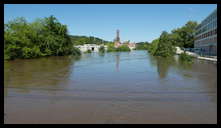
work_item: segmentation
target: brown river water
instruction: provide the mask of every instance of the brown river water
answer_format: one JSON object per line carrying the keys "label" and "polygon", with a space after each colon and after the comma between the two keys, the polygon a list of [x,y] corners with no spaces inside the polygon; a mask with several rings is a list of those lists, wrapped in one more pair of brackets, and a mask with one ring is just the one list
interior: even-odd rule
{"label": "brown river water", "polygon": [[129,123],[146,123],[144,124],[155,123],[163,124],[174,123],[180,124],[187,123],[217,123],[217,65],[208,61],[194,60],[194,64],[187,64],[179,61],[178,56],[168,59],[159,58],[151,56],[145,51],[133,51],[131,52],[112,53],[98,54],[99,53],[84,54],[78,58],[69,56],[63,57],[47,57],[43,58],[22,60],[18,59],[4,63],[4,109],[5,117],[4,119],[6,124],[17,123],[56,123],[60,124],[67,123],[97,123],[106,124]]}

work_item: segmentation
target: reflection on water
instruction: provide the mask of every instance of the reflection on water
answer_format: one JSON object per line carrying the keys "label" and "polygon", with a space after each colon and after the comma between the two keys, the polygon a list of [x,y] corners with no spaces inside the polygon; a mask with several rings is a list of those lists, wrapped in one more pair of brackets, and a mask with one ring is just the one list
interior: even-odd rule
{"label": "reflection on water", "polygon": [[105,55],[105,53],[101,52],[97,53],[102,57],[106,56]]}
{"label": "reflection on water", "polygon": [[174,58],[173,57],[165,58],[159,57],[155,57],[157,58],[156,62],[157,60],[157,70],[160,78],[165,78],[167,74],[170,67],[171,66],[173,66],[174,62]]}
{"label": "reflection on water", "polygon": [[52,88],[56,88],[60,86],[64,86],[66,85],[62,83],[64,83],[69,79],[69,75],[74,71],[72,67],[74,66],[74,61],[78,60],[81,58],[77,57],[65,56],[67,57],[49,57],[36,59],[24,60],[16,60],[8,62],[5,63],[5,70],[4,79],[5,77],[4,83],[5,87],[16,88],[20,88],[21,90],[19,91],[28,92],[29,92],[29,88],[34,87],[39,88],[43,87]]}
{"label": "reflection on water", "polygon": [[118,53],[116,56],[116,70],[119,71],[119,68],[120,56]]}
{"label": "reflection on water", "polygon": [[99,123],[212,123],[216,122],[216,109],[217,69],[215,64],[205,61],[194,60],[194,63],[186,63],[179,61],[179,57],[175,56],[167,59],[159,57],[154,57],[150,55],[145,51],[131,51],[133,52],[111,53],[98,53],[84,54],[79,58],[69,56],[63,57],[48,57],[36,59],[18,60],[10,61],[4,63],[4,78],[5,112],[7,116],[6,123]]}
{"label": "reflection on water", "polygon": [[[192,70],[192,65],[193,67],[194,63],[189,63],[184,61],[180,61],[179,58],[179,56],[177,55],[173,57],[164,58],[162,57],[158,57],[150,56],[149,54],[150,60],[151,61],[149,61],[152,66],[157,66],[157,71],[159,75],[159,78],[166,78],[169,70],[171,68],[176,69],[181,71],[188,70]],[[185,75],[188,76],[190,75]],[[199,64],[198,62],[197,64]]]}

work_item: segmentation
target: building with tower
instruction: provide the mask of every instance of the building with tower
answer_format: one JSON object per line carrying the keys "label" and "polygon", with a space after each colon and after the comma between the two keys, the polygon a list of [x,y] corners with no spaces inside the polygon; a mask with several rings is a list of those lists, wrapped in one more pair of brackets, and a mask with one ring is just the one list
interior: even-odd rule
{"label": "building with tower", "polygon": [[120,37],[120,32],[118,29],[116,32],[116,38],[114,40],[114,47],[117,48],[123,45],[127,45],[131,50],[135,49],[136,47],[135,43],[130,43],[129,41],[122,43],[121,44]]}

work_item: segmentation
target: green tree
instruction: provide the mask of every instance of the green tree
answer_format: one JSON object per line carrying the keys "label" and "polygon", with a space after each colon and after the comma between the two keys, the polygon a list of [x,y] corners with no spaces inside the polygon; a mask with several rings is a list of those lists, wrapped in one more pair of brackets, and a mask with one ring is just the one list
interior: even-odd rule
{"label": "green tree", "polygon": [[116,50],[115,46],[114,48],[114,43],[108,43],[107,46],[107,52],[115,52]]}
{"label": "green tree", "polygon": [[123,51],[121,52],[125,51],[124,52],[130,51],[130,49],[127,45],[123,45],[121,46],[117,48],[116,47],[116,51]]}
{"label": "green tree", "polygon": [[77,45],[90,44],[97,44],[98,45],[110,43],[109,41],[106,41],[102,39],[95,37],[89,36],[91,37],[83,36],[74,36],[70,35],[71,41],[73,44],[73,45]]}
{"label": "green tree", "polygon": [[163,31],[159,39],[159,42],[156,50],[154,54],[155,56],[159,56],[166,57],[171,56],[175,54],[175,49],[170,40],[170,38],[169,34],[165,31]]}
{"label": "green tree", "polygon": [[158,56],[169,56],[173,55],[175,51],[174,46],[177,46],[183,48],[189,48],[194,47],[194,33],[196,32],[197,22],[193,21],[188,21],[185,25],[180,28],[175,29],[170,32],[172,33],[169,33],[163,32],[160,37],[160,38],[153,41],[152,42],[148,47],[148,50],[150,54]]}
{"label": "green tree", "polygon": [[125,44],[120,46],[121,47],[116,48],[114,47],[114,43],[108,43],[107,48],[107,52],[129,52],[130,50],[130,48],[126,45]]}
{"label": "green tree", "polygon": [[196,32],[197,22],[192,21],[188,21],[183,27],[176,29],[172,30],[171,36],[172,38],[173,45],[178,46],[184,48],[190,48],[194,47],[194,33]]}
{"label": "green tree", "polygon": [[159,41],[159,37],[158,39],[153,40],[149,46],[148,47],[148,51],[150,54],[154,55],[158,46]]}
{"label": "green tree", "polygon": [[31,23],[28,23],[23,17],[17,18],[14,20],[10,21],[6,24],[4,26],[4,54],[5,59],[26,58],[34,58],[44,56],[50,56],[71,55],[69,54],[76,55],[80,55],[80,53],[78,49],[74,48],[70,38],[68,34],[67,26],[66,25],[62,25],[54,16],[50,16],[43,19],[38,19]]}
{"label": "green tree", "polygon": [[147,42],[140,42],[136,43],[136,50],[147,50],[150,44]]}

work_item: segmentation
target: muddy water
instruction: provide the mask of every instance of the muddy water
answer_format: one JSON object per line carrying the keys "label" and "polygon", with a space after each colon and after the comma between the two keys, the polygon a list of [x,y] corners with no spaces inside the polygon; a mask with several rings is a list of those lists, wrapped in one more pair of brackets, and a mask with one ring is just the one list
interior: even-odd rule
{"label": "muddy water", "polygon": [[25,60],[16,60],[4,63],[4,97],[5,123],[109,123],[188,123],[217,123],[217,65],[211,62],[195,60],[193,64],[187,64],[179,61],[178,56],[170,59],[165,59],[153,57],[144,51],[134,51],[129,53],[113,53],[99,54],[95,53],[82,55],[80,58],[68,57],[53,57]]}

